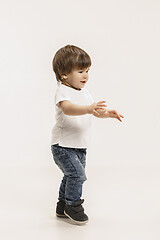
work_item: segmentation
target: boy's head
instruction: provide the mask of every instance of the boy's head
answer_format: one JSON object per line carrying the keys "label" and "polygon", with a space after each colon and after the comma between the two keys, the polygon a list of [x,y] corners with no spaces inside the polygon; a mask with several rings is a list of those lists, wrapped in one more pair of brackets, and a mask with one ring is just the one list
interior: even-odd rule
{"label": "boy's head", "polygon": [[70,74],[71,74],[75,71],[89,69],[89,68],[91,65],[91,61],[90,57],[85,51],[78,47],[73,45],[68,45],[58,50],[55,55],[52,62],[53,68],[54,73],[55,71],[56,78],[58,82],[62,82],[66,80]]}

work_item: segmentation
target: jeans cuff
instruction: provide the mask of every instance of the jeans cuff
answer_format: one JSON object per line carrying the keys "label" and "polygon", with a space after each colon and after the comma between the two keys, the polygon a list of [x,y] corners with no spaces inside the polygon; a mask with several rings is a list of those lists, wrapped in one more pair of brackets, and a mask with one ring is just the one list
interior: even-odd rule
{"label": "jeans cuff", "polygon": [[72,205],[77,201],[81,200],[80,199],[74,200],[76,201],[66,200],[65,198],[65,202],[66,204],[71,206]]}

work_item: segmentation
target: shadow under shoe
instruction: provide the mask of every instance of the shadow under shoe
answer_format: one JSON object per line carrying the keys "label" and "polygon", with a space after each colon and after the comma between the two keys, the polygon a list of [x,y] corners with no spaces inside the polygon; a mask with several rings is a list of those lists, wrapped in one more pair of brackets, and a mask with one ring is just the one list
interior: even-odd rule
{"label": "shadow under shoe", "polygon": [[58,217],[65,218],[69,218],[64,214],[65,202],[64,200],[59,200],[59,202],[57,202],[56,211],[56,216]]}
{"label": "shadow under shoe", "polygon": [[77,201],[72,205],[65,204],[64,214],[72,220],[77,224],[82,224],[87,223],[89,219],[88,220],[88,216],[84,213],[84,209],[82,205],[82,204],[84,201],[84,199]]}

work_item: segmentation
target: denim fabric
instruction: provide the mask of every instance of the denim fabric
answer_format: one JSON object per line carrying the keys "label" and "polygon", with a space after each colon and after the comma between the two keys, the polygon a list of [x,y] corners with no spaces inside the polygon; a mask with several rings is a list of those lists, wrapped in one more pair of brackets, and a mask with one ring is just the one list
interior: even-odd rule
{"label": "denim fabric", "polygon": [[59,200],[65,200],[65,201],[68,205],[72,205],[76,201],[80,200],[82,193],[82,187],[83,183],[87,180],[85,172],[86,161],[86,157],[87,149],[85,148],[74,148],[62,147],[57,144],[53,145],[51,145],[51,149],[53,156],[54,161],[59,168],[60,168],[64,175],[61,182],[59,190]]}

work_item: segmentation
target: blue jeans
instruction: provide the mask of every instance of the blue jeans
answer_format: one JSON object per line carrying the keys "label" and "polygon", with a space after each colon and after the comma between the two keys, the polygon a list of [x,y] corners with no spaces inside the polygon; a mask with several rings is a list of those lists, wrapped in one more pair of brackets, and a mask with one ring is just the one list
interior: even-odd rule
{"label": "blue jeans", "polygon": [[86,148],[74,148],[62,147],[57,144],[53,145],[51,145],[51,149],[53,156],[53,158],[57,166],[60,168],[64,175],[61,182],[59,190],[59,196],[58,200],[64,200],[68,205],[72,205],[76,201],[80,200],[82,193],[82,187],[83,183],[87,180],[85,172],[86,160]]}

